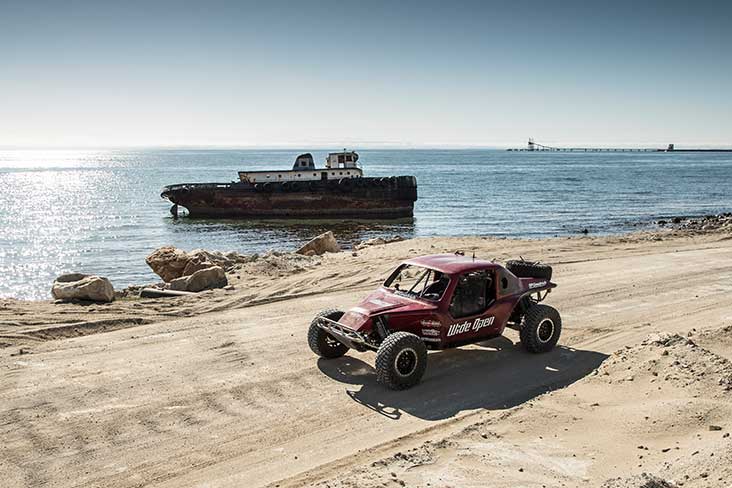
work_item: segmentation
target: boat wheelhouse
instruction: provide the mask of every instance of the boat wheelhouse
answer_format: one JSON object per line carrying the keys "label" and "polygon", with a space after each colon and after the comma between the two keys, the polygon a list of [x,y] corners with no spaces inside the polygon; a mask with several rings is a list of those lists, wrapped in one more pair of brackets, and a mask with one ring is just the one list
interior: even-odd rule
{"label": "boat wheelhouse", "polygon": [[278,171],[267,170],[263,171],[242,171],[238,173],[240,181],[254,184],[259,183],[293,181],[307,181],[363,177],[363,172],[357,163],[359,156],[355,151],[345,151],[329,153],[325,161],[325,166],[320,169],[316,168],[311,153],[305,153],[297,157],[292,170]]}

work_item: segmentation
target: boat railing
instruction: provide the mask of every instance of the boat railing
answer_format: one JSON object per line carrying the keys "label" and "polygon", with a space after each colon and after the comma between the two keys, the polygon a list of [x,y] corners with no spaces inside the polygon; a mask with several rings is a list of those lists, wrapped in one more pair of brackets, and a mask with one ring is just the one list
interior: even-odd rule
{"label": "boat railing", "polygon": [[214,188],[228,188],[238,183],[237,182],[233,182],[231,183],[185,183],[170,185],[163,187],[162,191],[172,191],[191,188],[203,189]]}

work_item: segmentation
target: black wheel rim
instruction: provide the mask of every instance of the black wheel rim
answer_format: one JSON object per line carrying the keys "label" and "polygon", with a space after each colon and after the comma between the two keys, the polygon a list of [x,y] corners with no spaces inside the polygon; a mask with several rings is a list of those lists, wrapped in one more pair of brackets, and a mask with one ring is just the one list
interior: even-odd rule
{"label": "black wheel rim", "polygon": [[326,334],[325,338],[325,342],[326,344],[329,348],[333,349],[337,348],[340,344],[341,343],[329,335]]}
{"label": "black wheel rim", "polygon": [[548,342],[553,338],[555,328],[552,319],[544,319],[539,325],[537,329],[537,334],[538,340],[542,343],[546,343]]}
{"label": "black wheel rim", "polygon": [[395,367],[397,374],[403,377],[411,375],[416,370],[418,359],[415,349],[408,348],[400,351],[395,359]]}

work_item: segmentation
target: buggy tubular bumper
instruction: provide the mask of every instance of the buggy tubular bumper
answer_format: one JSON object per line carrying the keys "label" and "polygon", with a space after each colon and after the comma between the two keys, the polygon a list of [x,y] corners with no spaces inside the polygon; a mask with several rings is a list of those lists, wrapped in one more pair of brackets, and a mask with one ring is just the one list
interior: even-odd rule
{"label": "buggy tubular bumper", "polygon": [[329,334],[338,341],[352,349],[361,350],[368,348],[369,349],[375,349],[375,345],[370,343],[363,334],[356,331],[340,323],[325,317],[319,317],[317,323],[318,326]]}

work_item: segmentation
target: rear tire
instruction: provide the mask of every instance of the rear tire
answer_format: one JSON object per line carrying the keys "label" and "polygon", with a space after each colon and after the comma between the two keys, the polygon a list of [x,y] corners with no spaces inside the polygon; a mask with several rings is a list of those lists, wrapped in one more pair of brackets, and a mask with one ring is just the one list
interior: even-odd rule
{"label": "rear tire", "polygon": [[341,357],[350,349],[340,342],[329,334],[318,325],[318,318],[323,317],[334,321],[338,321],[343,316],[344,312],[333,309],[327,309],[318,313],[311,323],[308,332],[308,342],[309,346],[314,353],[322,358],[331,359]]}
{"label": "rear tire", "polygon": [[401,390],[409,388],[417,384],[421,379],[426,369],[427,361],[427,350],[424,342],[416,335],[400,331],[389,335],[382,343],[378,350],[376,360],[376,373],[378,382],[393,390]]}
{"label": "rear tire", "polygon": [[522,278],[536,278],[550,280],[552,276],[552,270],[551,266],[537,262],[533,262],[520,260],[509,260],[506,264],[506,269],[507,269],[516,276]]}
{"label": "rear tire", "polygon": [[520,338],[523,345],[526,350],[533,353],[540,353],[547,352],[554,348],[560,336],[562,327],[560,314],[557,310],[550,306],[541,304],[534,304],[526,312],[520,331]]}

